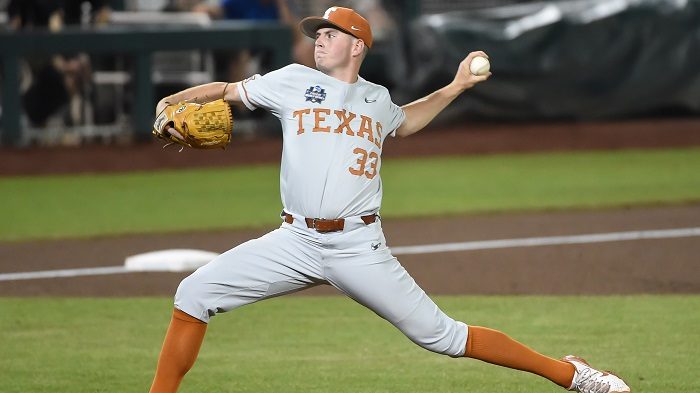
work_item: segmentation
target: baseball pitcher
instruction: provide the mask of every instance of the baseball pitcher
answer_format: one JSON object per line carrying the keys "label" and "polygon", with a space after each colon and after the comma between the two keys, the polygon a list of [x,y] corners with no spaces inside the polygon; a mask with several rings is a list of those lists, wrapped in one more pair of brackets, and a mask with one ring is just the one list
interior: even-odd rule
{"label": "baseball pitcher", "polygon": [[[477,56],[488,57],[483,51],[472,52],[462,61],[451,83],[427,96],[401,107],[394,104],[386,88],[367,81],[358,75],[361,63],[373,44],[371,28],[367,20],[351,9],[331,6],[321,17],[307,17],[299,25],[303,33],[315,40],[315,69],[296,64],[234,83],[212,83],[194,87],[165,98],[157,106],[154,133],[171,141],[189,147],[222,147],[229,141],[231,115],[218,102],[243,105],[250,110],[267,110],[280,120],[283,132],[280,186],[283,209],[279,228],[259,238],[244,243],[224,253],[183,280],[177,289],[173,314],[159,358],[151,393],[175,392],[184,376],[195,362],[209,322],[212,317],[244,305],[322,284],[329,284],[390,322],[413,342],[430,351],[456,358],[467,357],[540,375],[569,390],[586,393],[630,393],[630,389],[618,376],[591,368],[583,359],[572,356],[557,360],[538,353],[498,331],[451,319],[429,298],[392,254],[386,243],[379,214],[382,199],[381,154],[388,137],[408,136],[422,129],[462,92],[489,78],[490,72],[479,76],[470,73],[470,61]],[[225,129],[224,136],[216,135],[217,129]]]}

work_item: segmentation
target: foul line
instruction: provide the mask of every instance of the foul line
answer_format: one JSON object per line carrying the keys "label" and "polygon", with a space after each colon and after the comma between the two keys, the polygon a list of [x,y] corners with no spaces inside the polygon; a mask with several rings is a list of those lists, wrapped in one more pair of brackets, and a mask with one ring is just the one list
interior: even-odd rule
{"label": "foul line", "polygon": [[466,242],[416,246],[392,247],[392,252],[397,255],[402,255],[460,251],[537,246],[580,244],[623,241],[689,237],[700,236],[700,227],[676,229],[621,232],[564,236],[540,237]]}
{"label": "foul line", "polygon": [[6,273],[0,274],[0,281],[11,281],[37,279],[50,278],[73,277],[83,276],[102,275],[125,273],[130,272],[123,266],[110,266],[109,267],[83,268],[55,270],[35,271],[28,272]]}
{"label": "foul line", "polygon": [[[564,236],[539,237],[478,241],[411,246],[391,247],[392,254],[397,255],[428,254],[433,253],[481,250],[507,248],[580,244],[640,240],[691,237],[700,236],[700,227],[688,228],[621,232]],[[53,270],[10,273],[0,273],[0,281],[10,281],[38,279],[132,273],[123,266],[110,266],[105,267]]]}

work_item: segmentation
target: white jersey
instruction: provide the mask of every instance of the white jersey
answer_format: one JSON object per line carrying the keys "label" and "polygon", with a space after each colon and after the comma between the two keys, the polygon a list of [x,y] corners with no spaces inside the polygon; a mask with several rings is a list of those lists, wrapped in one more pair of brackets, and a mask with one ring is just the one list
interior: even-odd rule
{"label": "white jersey", "polygon": [[251,110],[262,107],[280,119],[283,131],[283,149],[280,178],[281,199],[285,211],[306,217],[331,219],[365,215],[379,212],[382,198],[382,185],[380,175],[382,147],[386,137],[394,134],[405,118],[404,111],[392,102],[386,87],[371,83],[359,77],[356,83],[347,83],[311,68],[296,63],[260,76],[256,75],[238,84],[238,90],[244,104]]}

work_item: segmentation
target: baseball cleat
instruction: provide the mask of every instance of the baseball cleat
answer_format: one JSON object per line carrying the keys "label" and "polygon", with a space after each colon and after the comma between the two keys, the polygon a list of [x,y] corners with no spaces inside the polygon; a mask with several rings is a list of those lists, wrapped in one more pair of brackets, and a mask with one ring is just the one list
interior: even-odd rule
{"label": "baseball cleat", "polygon": [[615,375],[607,371],[600,371],[593,368],[584,360],[572,355],[562,358],[563,361],[571,363],[576,368],[571,387],[567,390],[582,393],[631,393],[630,389],[622,379]]}

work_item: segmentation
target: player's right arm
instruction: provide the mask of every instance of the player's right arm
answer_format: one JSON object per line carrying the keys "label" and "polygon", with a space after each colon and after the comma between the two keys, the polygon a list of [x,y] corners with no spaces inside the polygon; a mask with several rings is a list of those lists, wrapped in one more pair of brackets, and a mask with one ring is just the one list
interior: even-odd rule
{"label": "player's right arm", "polygon": [[473,58],[477,56],[489,57],[482,51],[474,51],[469,54],[460,64],[454,79],[450,84],[418,100],[402,106],[405,114],[405,120],[396,131],[396,135],[401,136],[408,136],[421,130],[429,123],[455,99],[466,90],[471,88],[475,85],[488,79],[491,73],[479,76],[471,74],[469,66]]}
{"label": "player's right arm", "polygon": [[169,104],[174,104],[183,101],[202,103],[210,102],[222,98],[231,104],[236,104],[243,105],[241,98],[236,85],[241,82],[230,83],[224,82],[211,82],[213,83],[204,84],[186,89],[172,95],[165,97],[159,101],[156,107],[156,117]]}

